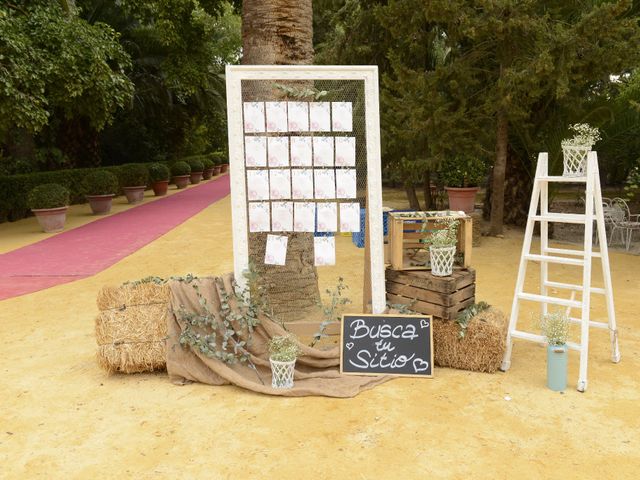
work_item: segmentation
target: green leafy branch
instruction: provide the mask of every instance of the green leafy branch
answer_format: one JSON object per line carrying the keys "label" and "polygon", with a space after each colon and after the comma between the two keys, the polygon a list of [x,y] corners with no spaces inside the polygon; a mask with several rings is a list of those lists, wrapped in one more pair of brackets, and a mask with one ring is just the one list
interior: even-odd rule
{"label": "green leafy branch", "polygon": [[489,304],[483,301],[481,301],[465,309],[459,313],[455,321],[459,324],[460,329],[458,334],[460,339],[464,338],[470,321],[474,317],[478,314],[490,308]]}
{"label": "green leafy branch", "polygon": [[332,291],[326,288],[326,292],[330,298],[329,304],[324,304],[321,300],[318,305],[321,308],[324,319],[321,323],[318,331],[314,335],[310,346],[313,347],[323,338],[327,337],[326,330],[330,324],[340,322],[342,311],[344,306],[352,303],[350,299],[346,297],[343,297],[343,292],[349,288],[344,282],[343,278],[339,276],[337,287]]}
{"label": "green leafy branch", "polygon": [[274,87],[279,90],[286,94],[287,97],[297,99],[301,99],[312,98],[317,101],[319,100],[328,94],[328,92],[323,90],[319,90],[314,87],[294,87],[286,85],[275,83]]}

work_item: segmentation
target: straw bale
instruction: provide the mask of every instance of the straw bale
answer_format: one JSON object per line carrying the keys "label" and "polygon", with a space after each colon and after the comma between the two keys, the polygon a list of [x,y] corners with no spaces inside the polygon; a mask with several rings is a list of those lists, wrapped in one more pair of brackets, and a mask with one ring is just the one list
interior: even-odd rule
{"label": "straw bale", "polygon": [[97,302],[100,312],[96,318],[95,328],[96,340],[98,345],[97,358],[99,365],[109,372],[135,373],[166,369],[167,316],[169,312],[170,293],[168,286],[151,283],[124,285],[120,287],[104,287],[98,294]]}
{"label": "straw bale", "polygon": [[492,307],[473,317],[469,322],[464,338],[459,337],[460,327],[454,320],[433,319],[434,359],[435,364],[442,367],[449,367],[466,370],[493,373],[499,369],[506,347],[506,337],[508,324],[506,316],[498,309]]}

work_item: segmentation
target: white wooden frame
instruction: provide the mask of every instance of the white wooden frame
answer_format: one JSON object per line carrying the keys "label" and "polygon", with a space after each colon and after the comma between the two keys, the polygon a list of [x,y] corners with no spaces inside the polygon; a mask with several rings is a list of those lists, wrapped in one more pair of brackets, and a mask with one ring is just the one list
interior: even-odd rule
{"label": "white wooden frame", "polygon": [[[378,71],[377,66],[362,66],[244,65],[239,66],[227,65],[226,74],[227,105],[233,235],[234,259],[234,268],[236,273],[245,271],[249,264],[244,155],[244,143],[242,103],[242,80],[286,80],[290,81],[303,80],[330,80],[363,81],[365,94],[366,128],[367,180],[368,246],[370,253],[370,260],[372,313],[377,314],[383,313],[386,308],[384,269],[382,198],[381,176]],[[243,287],[244,279],[241,275],[237,275],[237,282]]]}

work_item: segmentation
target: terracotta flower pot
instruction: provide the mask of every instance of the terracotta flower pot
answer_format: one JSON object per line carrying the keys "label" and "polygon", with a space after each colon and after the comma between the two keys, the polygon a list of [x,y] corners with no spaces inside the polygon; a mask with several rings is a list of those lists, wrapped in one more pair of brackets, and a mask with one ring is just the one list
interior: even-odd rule
{"label": "terracotta flower pot", "polygon": [[213,167],[209,169],[205,169],[203,172],[203,178],[204,180],[208,180],[211,179],[213,174],[214,169]]}
{"label": "terracotta flower pot", "polygon": [[46,209],[32,209],[32,211],[35,215],[41,227],[45,233],[52,233],[62,231],[64,228],[68,206]]}
{"label": "terracotta flower pot", "polygon": [[203,172],[192,172],[190,176],[190,180],[191,184],[199,184],[203,177]]}
{"label": "terracotta flower pot", "polygon": [[94,214],[106,214],[110,212],[112,204],[112,201],[115,196],[114,194],[110,194],[106,195],[87,195],[86,198],[90,205],[91,209]]}
{"label": "terracotta flower pot", "polygon": [[221,173],[226,173],[228,170],[228,164],[222,164],[221,167]]}
{"label": "terracotta flower pot", "polygon": [[166,181],[160,181],[154,182],[153,181],[152,186],[155,196],[162,196],[166,195],[168,188],[169,180],[164,180]]}
{"label": "terracotta flower pot", "polygon": [[463,188],[445,187],[449,200],[449,206],[450,210],[459,211],[463,211],[466,213],[473,213],[475,204],[475,197],[480,187],[469,187]]}
{"label": "terracotta flower pot", "polygon": [[179,176],[175,176],[174,175],[173,180],[175,184],[178,189],[182,189],[186,188],[189,184],[190,180],[190,175],[181,175]]}
{"label": "terracotta flower pot", "polygon": [[221,165],[215,165],[214,168],[213,175],[217,176],[218,175],[221,173]]}
{"label": "terracotta flower pot", "polygon": [[145,186],[123,187],[123,190],[128,201],[128,203],[133,204],[140,203],[144,198],[144,192],[146,188],[146,184]]}

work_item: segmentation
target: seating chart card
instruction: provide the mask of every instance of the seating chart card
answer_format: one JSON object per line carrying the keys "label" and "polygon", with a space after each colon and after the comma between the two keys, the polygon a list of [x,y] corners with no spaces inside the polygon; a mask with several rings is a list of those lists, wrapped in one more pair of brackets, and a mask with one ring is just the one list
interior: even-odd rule
{"label": "seating chart card", "polygon": [[356,179],[356,169],[338,169],[335,171],[336,179],[336,198],[356,198],[357,194]]}
{"label": "seating chart card", "polygon": [[315,204],[310,202],[294,202],[294,232],[314,232],[315,226]]}
{"label": "seating chart card", "polygon": [[279,232],[289,232],[293,231],[293,202],[272,202],[271,209],[271,219],[272,231]]}
{"label": "seating chart card", "polygon": [[247,170],[247,196],[249,201],[260,200],[269,200],[269,178],[267,170]]}
{"label": "seating chart card", "polygon": [[265,132],[265,119],[264,102],[244,102],[243,108],[244,118],[244,131],[247,133],[258,133]]}
{"label": "seating chart card", "polygon": [[270,197],[272,200],[291,199],[291,186],[290,169],[269,169],[270,177]]}
{"label": "seating chart card", "polygon": [[316,199],[336,199],[335,180],[335,171],[332,169],[314,169],[314,191]]}
{"label": "seating chart card", "polygon": [[265,102],[266,110],[266,132],[286,132],[288,127],[287,118],[287,102]]}
{"label": "seating chart card", "polygon": [[337,232],[337,203],[319,203],[316,205],[317,217],[317,232]]}
{"label": "seating chart card", "polygon": [[314,237],[314,262],[315,266],[322,266],[335,265],[335,237],[331,236],[329,237]]}
{"label": "seating chart card", "polygon": [[287,236],[274,235],[268,234],[267,239],[265,253],[264,263],[268,265],[285,265],[286,261],[286,257],[288,240]]}
{"label": "seating chart card", "polygon": [[334,167],[334,141],[333,137],[313,137],[313,162],[315,167]]}
{"label": "seating chart card", "polygon": [[270,224],[270,209],[269,202],[249,202],[249,222],[250,232],[266,232],[271,231]]}
{"label": "seating chart card", "polygon": [[302,136],[300,137],[291,137],[290,141],[291,145],[291,166],[300,167],[312,167],[312,137],[306,137]]}
{"label": "seating chart card", "polygon": [[268,137],[267,141],[268,151],[268,163],[269,167],[289,167],[289,137]]}
{"label": "seating chart card", "polygon": [[309,104],[310,112],[310,130],[316,132],[327,132],[331,130],[330,111],[330,102],[312,102]]}
{"label": "seating chart card", "polygon": [[340,203],[339,209],[340,217],[340,232],[360,232],[360,207],[359,203]]}
{"label": "seating chart card", "polygon": [[291,173],[292,177],[292,199],[301,199],[312,200],[314,196],[313,173],[313,169],[292,169]]}
{"label": "seating chart card", "polygon": [[352,102],[332,102],[332,130],[338,132],[348,132],[352,131]]}
{"label": "seating chart card", "polygon": [[258,136],[245,136],[245,162],[247,167],[266,167],[267,161],[266,137]]}
{"label": "seating chart card", "polygon": [[304,132],[309,131],[309,104],[306,102],[287,102],[288,116],[288,130],[292,132]]}
{"label": "seating chart card", "polygon": [[354,167],[356,163],[355,137],[335,137],[335,165],[338,167],[344,166],[349,167]]}

